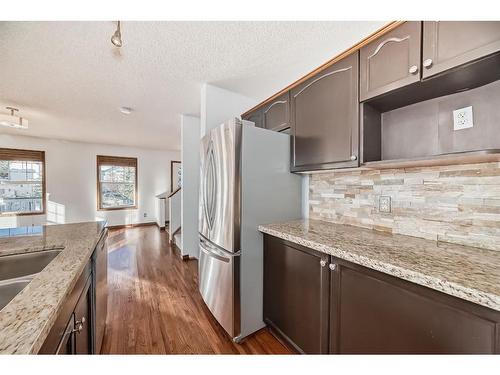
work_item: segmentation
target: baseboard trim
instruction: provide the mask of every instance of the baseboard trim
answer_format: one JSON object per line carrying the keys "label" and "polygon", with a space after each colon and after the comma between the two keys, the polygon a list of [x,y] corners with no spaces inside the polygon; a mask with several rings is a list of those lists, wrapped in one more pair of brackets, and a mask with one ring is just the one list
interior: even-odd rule
{"label": "baseboard trim", "polygon": [[280,343],[289,349],[289,350],[298,354],[305,354],[302,349],[297,346],[294,342],[271,321],[265,318],[264,317],[264,322],[269,330],[269,331]]}
{"label": "baseboard trim", "polygon": [[158,226],[158,223],[156,222],[147,222],[143,223],[127,224],[118,225],[114,225],[112,226],[108,225],[107,228],[110,229],[117,229],[130,228],[147,226],[151,226],[155,225]]}

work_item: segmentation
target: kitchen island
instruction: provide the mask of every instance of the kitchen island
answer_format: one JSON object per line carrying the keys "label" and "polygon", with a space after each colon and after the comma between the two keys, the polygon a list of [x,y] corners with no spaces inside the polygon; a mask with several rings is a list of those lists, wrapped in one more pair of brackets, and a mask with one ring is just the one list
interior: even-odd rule
{"label": "kitchen island", "polygon": [[36,274],[23,290],[12,299],[0,312],[0,354],[31,354],[38,353],[43,346],[60,316],[65,310],[65,305],[84,272],[88,272],[90,277],[90,261],[96,247],[106,235],[106,222],[101,221],[70,224],[43,226],[37,231],[25,231],[30,235],[23,235],[21,227],[13,230],[2,230],[3,237],[0,237],[0,257],[59,249],[60,253],[40,272]]}

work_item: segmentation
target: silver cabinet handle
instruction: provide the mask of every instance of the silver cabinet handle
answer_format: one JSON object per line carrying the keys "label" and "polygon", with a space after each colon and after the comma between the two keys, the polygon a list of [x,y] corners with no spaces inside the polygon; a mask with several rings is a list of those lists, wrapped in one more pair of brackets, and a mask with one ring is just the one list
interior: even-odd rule
{"label": "silver cabinet handle", "polygon": [[418,66],[416,65],[414,65],[409,68],[409,73],[414,74],[416,74],[418,71]]}
{"label": "silver cabinet handle", "polygon": [[433,64],[433,60],[431,59],[427,59],[423,61],[423,65],[424,67],[429,69],[432,65]]}
{"label": "silver cabinet handle", "polygon": [[86,321],[85,317],[82,317],[81,320],[75,322],[76,328],[72,331],[79,334],[83,329],[84,325]]}
{"label": "silver cabinet handle", "polygon": [[326,261],[324,260],[320,260],[320,263],[321,267],[325,267],[326,265]]}
{"label": "silver cabinet handle", "polygon": [[357,156],[356,155],[352,155],[350,158],[350,160],[354,161],[357,160]]}
{"label": "silver cabinet handle", "polygon": [[336,264],[332,263],[328,265],[330,266],[329,267],[331,271],[335,271],[336,267]]}

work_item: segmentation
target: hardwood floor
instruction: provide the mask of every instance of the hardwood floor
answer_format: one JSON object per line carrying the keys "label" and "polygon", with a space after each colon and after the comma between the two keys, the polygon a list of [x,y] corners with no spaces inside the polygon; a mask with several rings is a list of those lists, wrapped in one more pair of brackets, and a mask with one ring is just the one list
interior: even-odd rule
{"label": "hardwood floor", "polygon": [[154,226],[133,228],[110,230],[108,242],[108,278],[109,290],[107,326],[101,352],[103,354],[211,354],[215,353],[236,354],[291,354],[290,350],[273,336],[268,329],[263,329],[250,337],[240,344],[233,343],[209,312],[197,290],[197,260],[183,261],[168,242],[168,234]]}

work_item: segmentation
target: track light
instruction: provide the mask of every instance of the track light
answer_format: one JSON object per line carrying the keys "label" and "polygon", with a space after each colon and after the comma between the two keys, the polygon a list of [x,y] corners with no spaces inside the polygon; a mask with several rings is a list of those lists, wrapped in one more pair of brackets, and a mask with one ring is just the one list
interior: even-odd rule
{"label": "track light", "polygon": [[2,114],[0,114],[0,125],[15,128],[23,129],[27,129],[28,127],[28,120],[25,118],[21,117],[17,115],[18,109],[13,107],[6,107],[7,110],[10,111],[10,115]]}
{"label": "track light", "polygon": [[122,47],[123,43],[121,38],[121,34],[120,21],[117,21],[117,28],[111,38],[111,41],[114,46],[118,47]]}

